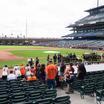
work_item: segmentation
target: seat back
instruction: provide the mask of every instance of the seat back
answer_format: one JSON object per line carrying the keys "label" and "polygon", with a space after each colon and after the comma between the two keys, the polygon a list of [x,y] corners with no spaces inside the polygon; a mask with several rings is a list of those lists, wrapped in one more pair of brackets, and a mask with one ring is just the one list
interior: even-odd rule
{"label": "seat back", "polygon": [[0,94],[0,104],[9,104],[10,100],[8,94]]}
{"label": "seat back", "polygon": [[55,98],[57,96],[57,92],[56,89],[51,89],[53,90],[48,89],[46,90],[45,90],[43,94],[43,98]]}
{"label": "seat back", "polygon": [[42,98],[41,91],[37,91],[33,90],[34,91],[30,91],[28,95],[29,101],[35,101]]}
{"label": "seat back", "polygon": [[54,104],[71,104],[70,97],[71,96],[61,96],[54,99]]}
{"label": "seat back", "polygon": [[32,103],[34,104],[53,104],[53,100],[50,98],[45,98],[47,99],[42,99],[38,100],[35,102]]}
{"label": "seat back", "polygon": [[19,92],[21,93],[12,93],[11,99],[12,103],[18,103],[27,101],[27,97],[26,97],[25,93]]}

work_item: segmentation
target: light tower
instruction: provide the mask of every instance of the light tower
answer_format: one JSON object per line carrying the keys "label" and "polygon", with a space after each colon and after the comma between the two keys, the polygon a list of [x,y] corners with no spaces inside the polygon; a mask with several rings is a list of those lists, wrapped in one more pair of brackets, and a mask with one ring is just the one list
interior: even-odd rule
{"label": "light tower", "polygon": [[99,5],[99,0],[97,0],[97,8]]}
{"label": "light tower", "polygon": [[26,27],[25,36],[27,39],[27,16],[26,19]]}

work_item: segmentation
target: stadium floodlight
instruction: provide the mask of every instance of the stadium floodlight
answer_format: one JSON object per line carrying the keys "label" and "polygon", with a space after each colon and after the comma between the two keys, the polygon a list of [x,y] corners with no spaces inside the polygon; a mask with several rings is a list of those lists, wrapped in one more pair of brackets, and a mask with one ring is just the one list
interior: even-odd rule
{"label": "stadium floodlight", "polygon": [[25,38],[27,38],[27,16],[26,18],[26,22],[25,33]]}
{"label": "stadium floodlight", "polygon": [[97,0],[97,8],[99,5],[99,0]]}

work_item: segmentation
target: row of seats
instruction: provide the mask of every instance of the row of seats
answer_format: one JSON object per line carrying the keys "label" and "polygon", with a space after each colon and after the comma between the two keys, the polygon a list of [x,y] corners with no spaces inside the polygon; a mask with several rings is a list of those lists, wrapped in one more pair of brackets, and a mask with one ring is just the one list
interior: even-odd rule
{"label": "row of seats", "polygon": [[95,91],[102,90],[104,89],[104,71],[95,71],[93,72],[88,72],[84,80],[83,81],[81,80],[75,80],[72,85],[74,89],[80,92],[81,98],[84,98],[84,95],[88,95],[95,96],[93,95],[97,92]]}
{"label": "row of seats", "polygon": [[[35,104],[58,104],[58,102],[56,103],[57,99],[61,99],[60,100],[62,99],[59,97],[57,98],[57,93],[56,89],[51,89],[51,90],[47,88],[47,85],[42,83],[39,81],[22,81],[18,80],[6,81],[0,80],[0,104],[19,104],[17,103],[22,104],[33,104],[31,103]],[[64,104],[70,104],[70,97],[66,96],[65,98],[65,96],[61,98],[63,98],[63,100],[67,99],[66,102],[67,103],[61,103]],[[45,103],[39,103],[41,102],[47,102]]]}
{"label": "row of seats", "polygon": [[68,48],[72,47],[79,48],[77,47],[82,48],[96,48],[94,49],[103,48],[104,46],[104,41],[102,40],[83,40],[85,41],[81,40],[61,40],[59,41],[46,42],[42,42],[38,43],[38,45],[47,46],[51,46],[55,47],[53,46],[60,47],[64,47]]}
{"label": "row of seats", "polygon": [[25,98],[23,98],[19,97],[20,96],[22,96],[20,95],[18,97],[17,96],[15,100],[13,99],[12,101],[8,100],[8,96],[6,95],[5,95],[3,96],[2,97],[0,101],[0,104],[71,104],[70,97],[71,96],[62,96],[54,98],[50,98],[38,99],[33,101],[29,101]]}

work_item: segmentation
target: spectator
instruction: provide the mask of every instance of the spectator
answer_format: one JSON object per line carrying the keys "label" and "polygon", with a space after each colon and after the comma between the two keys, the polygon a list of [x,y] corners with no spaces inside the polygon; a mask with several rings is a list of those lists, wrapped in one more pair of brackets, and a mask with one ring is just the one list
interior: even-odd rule
{"label": "spectator", "polygon": [[29,64],[26,64],[25,69],[26,71],[31,69],[31,68]]}
{"label": "spectator", "polygon": [[26,78],[28,82],[29,81],[37,80],[37,77],[34,75],[31,75]]}
{"label": "spectator", "polygon": [[8,82],[10,80],[14,80],[18,78],[16,76],[13,72],[13,70],[11,70],[9,75],[7,77]]}
{"label": "spectator", "polygon": [[20,78],[21,76],[20,68],[17,64],[15,67],[14,65],[14,72],[17,78]]}
{"label": "spectator", "polygon": [[39,77],[40,75],[40,79],[44,84],[45,82],[45,75],[46,77],[45,70],[45,64],[41,64],[40,69],[40,73]]}
{"label": "spectator", "polygon": [[40,78],[40,73],[41,73],[40,69],[40,65],[39,63],[36,67],[35,65],[36,71],[36,76],[39,80]]}
{"label": "spectator", "polygon": [[33,75],[32,74],[30,70],[28,69],[26,72],[26,77]]}
{"label": "spectator", "polygon": [[53,57],[54,64],[56,64],[57,60],[57,55],[55,53]]}
{"label": "spectator", "polygon": [[35,62],[36,68],[39,63],[39,59],[40,58],[36,57]]}
{"label": "spectator", "polygon": [[58,54],[57,60],[58,58],[58,63],[60,63],[62,58],[61,54]]}
{"label": "spectator", "polygon": [[70,65],[67,67],[66,67],[64,75],[65,77],[65,79],[67,83],[67,90],[69,91],[65,92],[68,94],[73,93],[72,82],[73,82],[75,77],[74,74],[74,68],[72,67],[73,65],[71,62]]}
{"label": "spectator", "polygon": [[22,63],[20,70],[22,78],[25,78],[26,70],[23,64]]}
{"label": "spectator", "polygon": [[[58,76],[57,80],[58,78],[57,83],[57,85],[61,87],[63,89],[65,81],[64,80],[64,74],[66,67],[66,66],[63,61],[60,63],[60,66],[58,66]],[[58,81],[58,80],[59,80],[60,81]]]}
{"label": "spectator", "polygon": [[15,71],[16,69],[20,70],[20,66],[16,65],[15,65],[13,70]]}
{"label": "spectator", "polygon": [[78,64],[77,67],[78,68],[77,73],[77,79],[79,80],[83,80],[86,74],[86,69],[84,65],[85,64]]}
{"label": "spectator", "polygon": [[65,68],[66,70],[66,66],[63,61],[62,63],[61,61],[60,66],[60,76],[64,76]]}
{"label": "spectator", "polygon": [[30,72],[32,71],[28,69],[26,72],[26,77],[27,81],[30,81],[37,80],[37,78],[34,73]]}
{"label": "spectator", "polygon": [[55,79],[58,71],[57,70],[57,66],[52,63],[52,60],[50,60],[49,63],[49,65],[47,66],[45,70],[46,74],[46,78],[48,86],[49,89],[54,88],[55,88]]}
{"label": "spectator", "polygon": [[32,67],[34,63],[33,64],[33,59],[31,57],[28,61],[29,66]]}
{"label": "spectator", "polygon": [[47,63],[48,63],[50,59],[50,55],[48,55],[47,58]]}
{"label": "spectator", "polygon": [[5,65],[2,70],[2,78],[3,80],[7,80],[8,71],[8,67],[9,66]]}
{"label": "spectator", "polygon": [[36,75],[36,68],[37,67],[33,66],[31,68],[31,73],[34,75]]}

